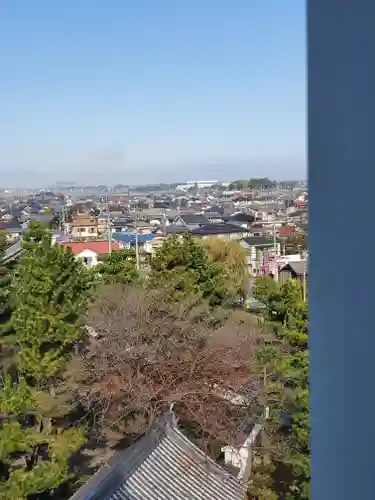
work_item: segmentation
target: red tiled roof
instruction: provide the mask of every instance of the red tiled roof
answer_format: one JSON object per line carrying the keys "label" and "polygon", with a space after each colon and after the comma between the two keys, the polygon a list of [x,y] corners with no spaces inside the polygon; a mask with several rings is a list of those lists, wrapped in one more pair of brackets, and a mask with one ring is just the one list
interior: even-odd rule
{"label": "red tiled roof", "polygon": [[291,227],[283,227],[279,229],[279,236],[293,236],[295,233],[295,228]]}
{"label": "red tiled roof", "polygon": [[[98,254],[108,254],[109,249],[108,241],[94,241],[80,242],[74,241],[72,242],[65,242],[60,244],[66,249],[69,248],[73,254],[79,254],[85,250],[89,250]],[[112,250],[119,250],[120,246],[118,242],[112,242]]]}

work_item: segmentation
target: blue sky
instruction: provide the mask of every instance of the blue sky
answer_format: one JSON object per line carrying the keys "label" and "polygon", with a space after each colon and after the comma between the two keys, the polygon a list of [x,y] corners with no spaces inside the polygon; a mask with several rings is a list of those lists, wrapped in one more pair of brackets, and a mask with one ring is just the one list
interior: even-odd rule
{"label": "blue sky", "polygon": [[207,178],[226,180],[256,176],[268,176],[274,178],[305,177],[305,1],[298,0],[2,0],[0,6],[0,163],[1,185],[71,181],[139,183]]}

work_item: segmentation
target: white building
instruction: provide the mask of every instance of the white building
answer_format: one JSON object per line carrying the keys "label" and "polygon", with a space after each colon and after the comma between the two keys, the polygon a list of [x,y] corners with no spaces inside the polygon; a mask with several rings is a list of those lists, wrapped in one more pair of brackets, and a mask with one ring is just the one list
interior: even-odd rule
{"label": "white building", "polygon": [[[57,243],[65,248],[70,250],[76,257],[78,259],[82,260],[86,267],[91,268],[97,266],[101,255],[108,254],[110,249],[108,241],[89,241],[83,242],[73,241]],[[116,242],[111,242],[111,250],[119,250],[123,246]]]}
{"label": "white building", "polygon": [[217,184],[219,184],[219,181],[215,180],[199,180],[197,181],[188,181],[184,184],[183,184],[176,186],[176,189],[180,191],[184,191],[185,192],[192,188],[198,187],[196,188],[201,189],[210,188]]}

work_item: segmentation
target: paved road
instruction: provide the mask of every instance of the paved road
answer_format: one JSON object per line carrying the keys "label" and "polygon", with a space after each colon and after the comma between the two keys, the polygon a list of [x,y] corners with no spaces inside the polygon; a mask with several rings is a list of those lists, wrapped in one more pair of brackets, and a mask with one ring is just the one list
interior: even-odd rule
{"label": "paved road", "polygon": [[250,298],[248,299],[253,298],[253,286],[255,282],[255,278],[251,278],[248,286],[247,293],[247,297]]}

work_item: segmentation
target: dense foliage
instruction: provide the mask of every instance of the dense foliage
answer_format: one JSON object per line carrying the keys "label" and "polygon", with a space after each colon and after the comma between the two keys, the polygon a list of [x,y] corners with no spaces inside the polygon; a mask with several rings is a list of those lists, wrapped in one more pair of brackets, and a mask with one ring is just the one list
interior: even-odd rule
{"label": "dense foliage", "polygon": [[296,280],[289,280],[281,284],[275,282],[271,283],[269,278],[262,278],[255,284],[255,295],[267,305],[265,316],[269,337],[268,345],[258,353],[264,367],[264,373],[269,374],[266,387],[267,405],[270,409],[270,417],[265,427],[269,444],[261,450],[263,467],[256,470],[252,487],[255,498],[266,498],[269,490],[279,493],[282,498],[305,500],[310,499],[309,482],[310,477],[309,460],[310,451],[309,438],[308,339],[308,315],[307,304],[304,300],[300,283]]}
{"label": "dense foliage", "polygon": [[225,284],[227,292],[230,296],[237,297],[243,296],[247,291],[249,284],[250,274],[246,264],[247,255],[245,249],[237,241],[225,240],[218,238],[212,237],[203,240],[202,244],[206,254],[214,263],[219,263],[229,271],[225,273]]}
{"label": "dense foliage", "polygon": [[[102,260],[94,275],[71,253],[52,243],[50,230],[35,222],[23,239],[24,253],[13,269],[5,264],[0,267],[1,392],[0,397],[0,497],[6,500],[40,500],[68,498],[84,478],[83,468],[74,468],[78,458],[87,460],[87,441],[97,443],[93,458],[103,455],[98,442],[118,446],[124,435],[138,433],[173,403],[181,422],[194,430],[194,439],[204,447],[237,439],[239,424],[249,412],[249,407],[236,405],[211,389],[220,386],[230,389],[242,382],[257,388],[252,404],[270,409],[264,430],[265,439],[256,454],[248,495],[256,500],[309,499],[309,422],[308,399],[308,326],[307,305],[303,300],[300,285],[295,280],[280,284],[269,278],[257,279],[253,295],[266,305],[262,332],[255,318],[242,310],[232,310],[233,302],[247,291],[249,278],[243,250],[239,244],[215,239],[200,240],[172,237],[147,260],[141,252],[139,273],[134,249],[117,251]],[[7,243],[0,236],[0,263]],[[93,280],[101,282],[93,290]],[[94,339],[85,334],[92,331]]]}
{"label": "dense foliage", "polygon": [[91,286],[91,276],[81,263],[76,259],[72,253],[57,245],[52,245],[50,232],[37,225],[31,228],[25,239],[27,251],[21,259],[16,271],[14,285],[16,290],[11,325],[14,332],[15,342],[19,347],[19,366],[22,373],[40,382],[49,377],[58,375],[73,345],[82,337],[81,316],[87,304],[87,299]]}
{"label": "dense foliage", "polygon": [[[125,285],[138,282],[140,278],[140,273],[136,265],[136,250],[132,248],[130,249],[124,249],[107,254],[102,257],[100,264],[97,269],[105,283],[110,284],[119,283]],[[144,256],[142,252],[142,265],[144,262]]]}
{"label": "dense foliage", "polygon": [[82,264],[58,247],[52,245],[50,232],[39,224],[34,224],[25,236],[24,245],[26,252],[17,266],[12,279],[7,279],[6,297],[13,297],[10,321],[6,315],[1,318],[9,335],[2,339],[15,357],[12,361],[1,366],[2,388],[0,395],[0,496],[6,500],[25,500],[36,494],[39,498],[67,486],[73,478],[69,463],[70,456],[79,450],[85,441],[84,429],[72,425],[68,418],[62,425],[56,423],[72,410],[62,392],[62,382],[56,387],[62,368],[73,351],[73,345],[81,338],[80,320],[89,296],[90,278]]}
{"label": "dense foliage", "polygon": [[284,249],[286,255],[301,254],[307,250],[307,237],[306,233],[297,233],[293,236],[287,238],[284,242]]}
{"label": "dense foliage", "polygon": [[6,323],[9,318],[11,310],[10,282],[10,273],[9,266],[3,264],[2,262],[5,255],[5,251],[7,246],[6,238],[6,234],[4,232],[0,232],[0,324]]}
{"label": "dense foliage", "polygon": [[229,185],[229,189],[235,190],[250,189],[267,189],[271,188],[276,187],[276,181],[271,180],[267,178],[252,178],[248,180],[237,180],[233,182]]}
{"label": "dense foliage", "polygon": [[151,269],[149,283],[152,288],[161,287],[169,292],[171,299],[178,301],[190,295],[198,296],[209,302],[211,306],[225,305],[233,298],[225,285],[229,272],[228,268],[220,262],[216,262],[209,258],[201,244],[189,237],[180,240],[176,237],[166,241],[156,252],[155,256],[151,259],[150,264]]}

